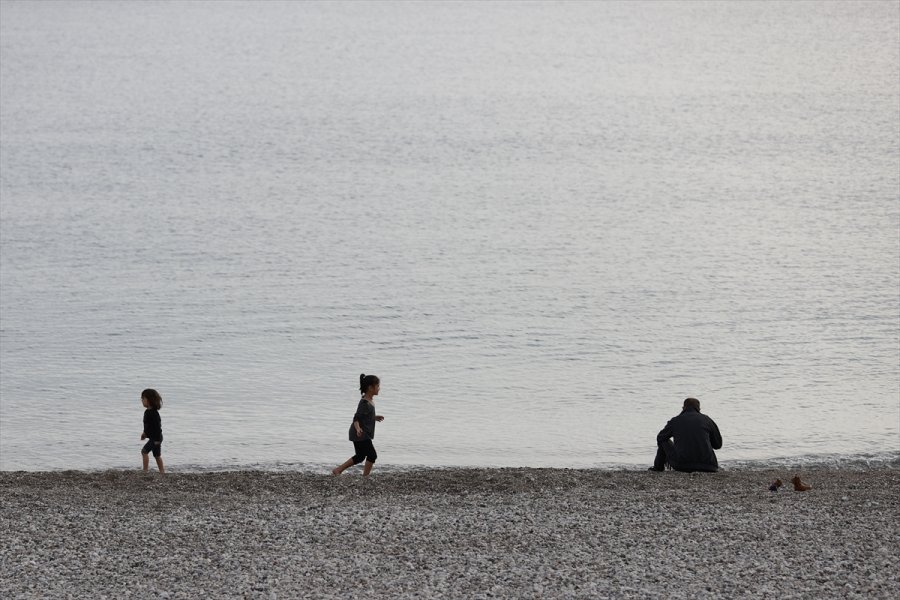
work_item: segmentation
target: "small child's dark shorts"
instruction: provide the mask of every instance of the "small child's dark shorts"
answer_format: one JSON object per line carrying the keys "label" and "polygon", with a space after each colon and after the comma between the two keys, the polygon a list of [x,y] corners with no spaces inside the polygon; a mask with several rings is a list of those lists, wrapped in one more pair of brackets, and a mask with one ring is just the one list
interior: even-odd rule
{"label": "small child's dark shorts", "polygon": [[355,452],[354,456],[352,458],[353,464],[358,464],[364,460],[373,463],[377,460],[377,455],[372,440],[368,439],[369,440],[357,441],[353,441]]}
{"label": "small child's dark shorts", "polygon": [[154,457],[160,457],[161,453],[161,442],[156,442],[152,440],[148,440],[142,449],[142,454],[148,454],[152,451]]}

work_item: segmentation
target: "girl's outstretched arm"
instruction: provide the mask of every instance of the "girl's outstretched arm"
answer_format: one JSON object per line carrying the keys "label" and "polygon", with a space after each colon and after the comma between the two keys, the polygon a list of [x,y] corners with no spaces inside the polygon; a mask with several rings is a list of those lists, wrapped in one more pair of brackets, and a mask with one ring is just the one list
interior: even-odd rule
{"label": "girl's outstretched arm", "polygon": [[376,421],[380,422],[384,420],[384,416],[376,415],[375,420],[376,418]]}

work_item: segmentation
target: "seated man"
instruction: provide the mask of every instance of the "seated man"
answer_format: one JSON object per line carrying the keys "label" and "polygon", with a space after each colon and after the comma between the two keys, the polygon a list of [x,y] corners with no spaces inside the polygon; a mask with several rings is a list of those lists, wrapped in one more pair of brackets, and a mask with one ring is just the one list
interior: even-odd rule
{"label": "seated man", "polygon": [[682,412],[670,420],[657,436],[658,451],[651,471],[664,471],[667,463],[676,471],[690,472],[697,471],[716,472],[719,468],[714,450],[722,448],[722,439],[717,426],[711,418],[700,413],[700,402],[694,398],[687,398],[684,402]]}

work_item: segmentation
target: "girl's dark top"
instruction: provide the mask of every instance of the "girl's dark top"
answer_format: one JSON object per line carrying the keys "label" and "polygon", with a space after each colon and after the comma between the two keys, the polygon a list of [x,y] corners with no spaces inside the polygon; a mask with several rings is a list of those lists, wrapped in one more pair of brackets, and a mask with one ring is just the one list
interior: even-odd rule
{"label": "girl's dark top", "polygon": [[358,407],[353,419],[354,422],[358,421],[363,432],[362,437],[357,437],[355,428],[352,423],[349,432],[349,441],[355,441],[370,440],[374,439],[374,435],[376,419],[375,407],[364,398],[362,398],[359,403]]}
{"label": "girl's dark top", "polygon": [[161,419],[157,409],[149,408],[145,410],[143,418],[144,433],[151,441],[158,442],[163,442],[163,436],[161,426]]}

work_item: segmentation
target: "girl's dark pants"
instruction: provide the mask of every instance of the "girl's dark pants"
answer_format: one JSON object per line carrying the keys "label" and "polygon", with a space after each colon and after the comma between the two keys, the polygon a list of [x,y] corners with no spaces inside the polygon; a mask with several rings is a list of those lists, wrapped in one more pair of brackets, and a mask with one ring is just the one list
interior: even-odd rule
{"label": "girl's dark pants", "polygon": [[353,465],[358,464],[364,460],[372,463],[376,462],[377,456],[372,440],[365,440],[361,441],[353,441],[355,452],[354,456],[352,457]]}
{"label": "girl's dark pants", "polygon": [[149,439],[142,449],[141,453],[146,454],[153,453],[154,457],[160,457],[161,453],[161,441],[156,441]]}

